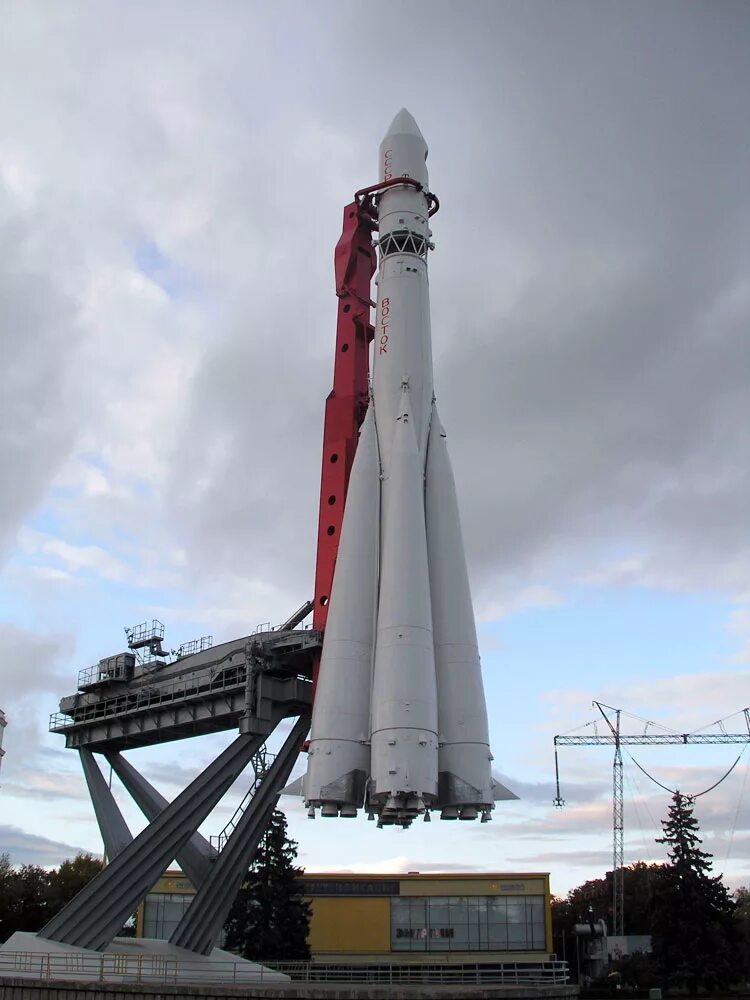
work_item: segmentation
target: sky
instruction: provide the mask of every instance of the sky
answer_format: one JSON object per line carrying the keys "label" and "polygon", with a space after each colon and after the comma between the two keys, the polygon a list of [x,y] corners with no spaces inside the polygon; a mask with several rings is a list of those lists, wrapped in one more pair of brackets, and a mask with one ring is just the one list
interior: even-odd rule
{"label": "sky", "polygon": [[[498,805],[492,824],[441,823],[378,831],[365,821],[309,821],[299,799],[282,799],[303,867],[325,871],[549,871],[557,894],[612,868],[612,761],[609,747],[560,750],[563,809],[555,810],[553,737],[594,720],[593,699],[684,733],[725,718],[750,705],[750,129],[750,9],[744,0],[401,2],[141,2],[4,0],[0,68],[0,704],[8,717],[0,782],[0,848],[16,863],[52,864],[101,844],[76,755],[46,728],[60,697],[74,692],[78,670],[124,648],[123,627],[155,617],[165,622],[169,647],[208,633],[216,642],[245,635],[262,622],[280,622],[312,594],[324,399],[331,385],[336,309],[332,261],[343,209],[355,190],[377,179],[377,147],[396,111],[408,107],[428,141],[431,186],[440,198],[430,265],[436,390],[456,476],[480,641],[496,773],[521,799]],[[688,794],[702,792],[727,773],[742,747],[676,747],[625,754],[625,861],[664,859],[656,842],[670,795],[640,771]],[[750,847],[749,749],[719,787],[695,800],[705,844],[732,888],[748,883]],[[226,734],[132,752],[131,761],[170,798],[231,739]],[[205,835],[220,832],[248,784],[245,775],[203,826]],[[114,779],[114,791],[134,832],[145,822]],[[724,724],[729,732],[748,732],[742,713]],[[623,715],[623,730],[643,733],[644,722]]]}

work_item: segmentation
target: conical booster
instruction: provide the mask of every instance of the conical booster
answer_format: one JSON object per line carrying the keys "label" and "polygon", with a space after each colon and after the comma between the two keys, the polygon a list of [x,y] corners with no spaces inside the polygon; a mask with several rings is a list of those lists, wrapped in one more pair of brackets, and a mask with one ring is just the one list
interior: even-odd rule
{"label": "conical booster", "polygon": [[371,405],[362,426],[350,480],[317,691],[313,712],[307,774],[304,780],[305,799],[313,817],[318,806],[323,816],[354,817],[363,804],[370,763],[369,747],[370,697],[379,531],[379,463],[373,409]]}

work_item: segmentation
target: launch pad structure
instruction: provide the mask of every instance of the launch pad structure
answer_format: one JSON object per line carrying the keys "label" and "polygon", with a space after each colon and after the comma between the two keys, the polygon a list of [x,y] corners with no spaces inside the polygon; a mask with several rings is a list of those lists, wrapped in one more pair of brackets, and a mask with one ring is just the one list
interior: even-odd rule
{"label": "launch pad structure", "polygon": [[[108,861],[106,867],[40,931],[39,938],[65,946],[103,952],[174,858],[198,891],[170,939],[172,947],[210,956],[308,732],[347,489],[360,426],[368,405],[371,283],[377,261],[371,236],[375,224],[363,193],[359,193],[344,210],[343,232],[334,252],[338,311],[333,387],[326,401],[315,588],[314,597],[279,627],[261,626],[252,634],[213,647],[209,636],[184,645],[171,657],[163,648],[164,626],[156,620],[127,630],[128,649],[80,672],[77,694],[62,698],[59,711],[50,717],[50,731],[65,736],[66,747],[78,751]],[[138,770],[122,751],[237,729],[237,737],[170,803]],[[253,766],[254,777],[239,809],[214,846],[196,831],[248,764]],[[132,836],[98,761],[110,766],[149,822],[140,835]],[[281,748],[270,762],[265,743],[274,734],[286,734]],[[299,627],[312,611],[312,628]]]}
{"label": "launch pad structure", "polygon": [[[174,858],[197,890],[168,943],[177,955],[212,956],[232,905],[301,749],[309,750],[305,797],[311,815],[354,817],[363,804],[379,824],[409,825],[417,816],[487,821],[496,798],[516,798],[492,780],[486,707],[453,478],[433,392],[427,269],[431,219],[439,203],[427,188],[426,143],[409,112],[400,111],[381,145],[381,181],[359,191],[344,211],[342,234],[334,252],[338,307],[333,384],[325,409],[314,597],[281,625],[214,646],[208,636],[166,653],[163,624],[155,620],[126,631],[128,649],[80,672],[77,693],[63,698],[49,725],[79,756],[107,855],[108,865],[38,933],[38,948],[112,951],[115,936]],[[130,750],[234,729],[236,738],[170,803],[123,754]],[[214,846],[198,833],[199,827],[249,764],[255,773],[243,801]],[[98,762],[108,764],[149,821],[141,833],[133,837]],[[375,308],[380,337],[370,380],[371,310]],[[265,743],[274,734],[284,741],[272,760]],[[378,304],[370,298],[379,247]],[[346,566],[333,583],[337,559]],[[312,611],[312,627],[300,627]]]}
{"label": "launch pad structure", "polygon": [[[174,858],[197,889],[196,897],[169,941],[173,946],[208,956],[212,951],[307,732],[312,690],[312,661],[320,646],[319,632],[289,627],[258,633],[189,655],[169,664],[153,659],[136,665],[133,653],[101,661],[97,680],[88,680],[78,694],[61,702],[65,712],[52,716],[51,729],[65,736],[67,746],[78,750],[108,859],[106,868],[43,928],[40,937],[83,949],[104,950]],[[122,754],[123,750],[237,728],[238,736],[170,804]],[[288,730],[282,747],[262,775],[218,851],[196,831],[244,769],[262,754],[266,740],[285,723]],[[133,838],[96,760],[99,756],[110,765],[148,820],[148,826]],[[142,631],[153,641],[158,640],[159,622]],[[297,718],[289,730],[288,718]]]}

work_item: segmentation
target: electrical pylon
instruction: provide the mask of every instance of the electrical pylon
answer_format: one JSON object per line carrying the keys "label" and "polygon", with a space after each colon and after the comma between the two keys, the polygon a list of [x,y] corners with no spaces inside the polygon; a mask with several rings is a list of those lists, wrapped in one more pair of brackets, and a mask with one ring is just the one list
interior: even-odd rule
{"label": "electrical pylon", "polygon": [[[719,732],[705,732],[701,730],[690,733],[678,733],[650,721],[628,716],[646,725],[641,734],[622,734],[621,729],[621,714],[629,715],[622,710],[593,700],[593,705],[599,710],[610,732],[600,734],[595,730],[593,735],[558,735],[554,736],[556,784],[556,796],[552,803],[559,809],[565,804],[560,791],[558,746],[597,746],[608,745],[614,747],[613,768],[613,900],[612,933],[621,936],[624,932],[624,799],[622,746],[640,746],[734,744],[750,744],[750,708],[745,708],[736,714],[743,714],[747,733],[728,733],[723,725],[727,719],[717,721],[704,729],[718,726]],[[740,759],[738,758],[724,777],[728,775]],[[586,727],[596,725],[595,721],[586,724]],[[660,731],[648,732],[649,728]]]}

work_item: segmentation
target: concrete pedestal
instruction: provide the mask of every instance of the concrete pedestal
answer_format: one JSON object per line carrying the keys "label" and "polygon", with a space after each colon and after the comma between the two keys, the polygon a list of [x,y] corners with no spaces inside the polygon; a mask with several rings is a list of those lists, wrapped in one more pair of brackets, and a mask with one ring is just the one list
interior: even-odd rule
{"label": "concrete pedestal", "polygon": [[247,983],[277,985],[289,982],[289,977],[215,947],[207,957],[160,940],[132,938],[115,938],[103,953],[48,940],[27,932],[16,932],[0,948],[0,978],[87,982],[128,983],[206,983],[230,986]]}

